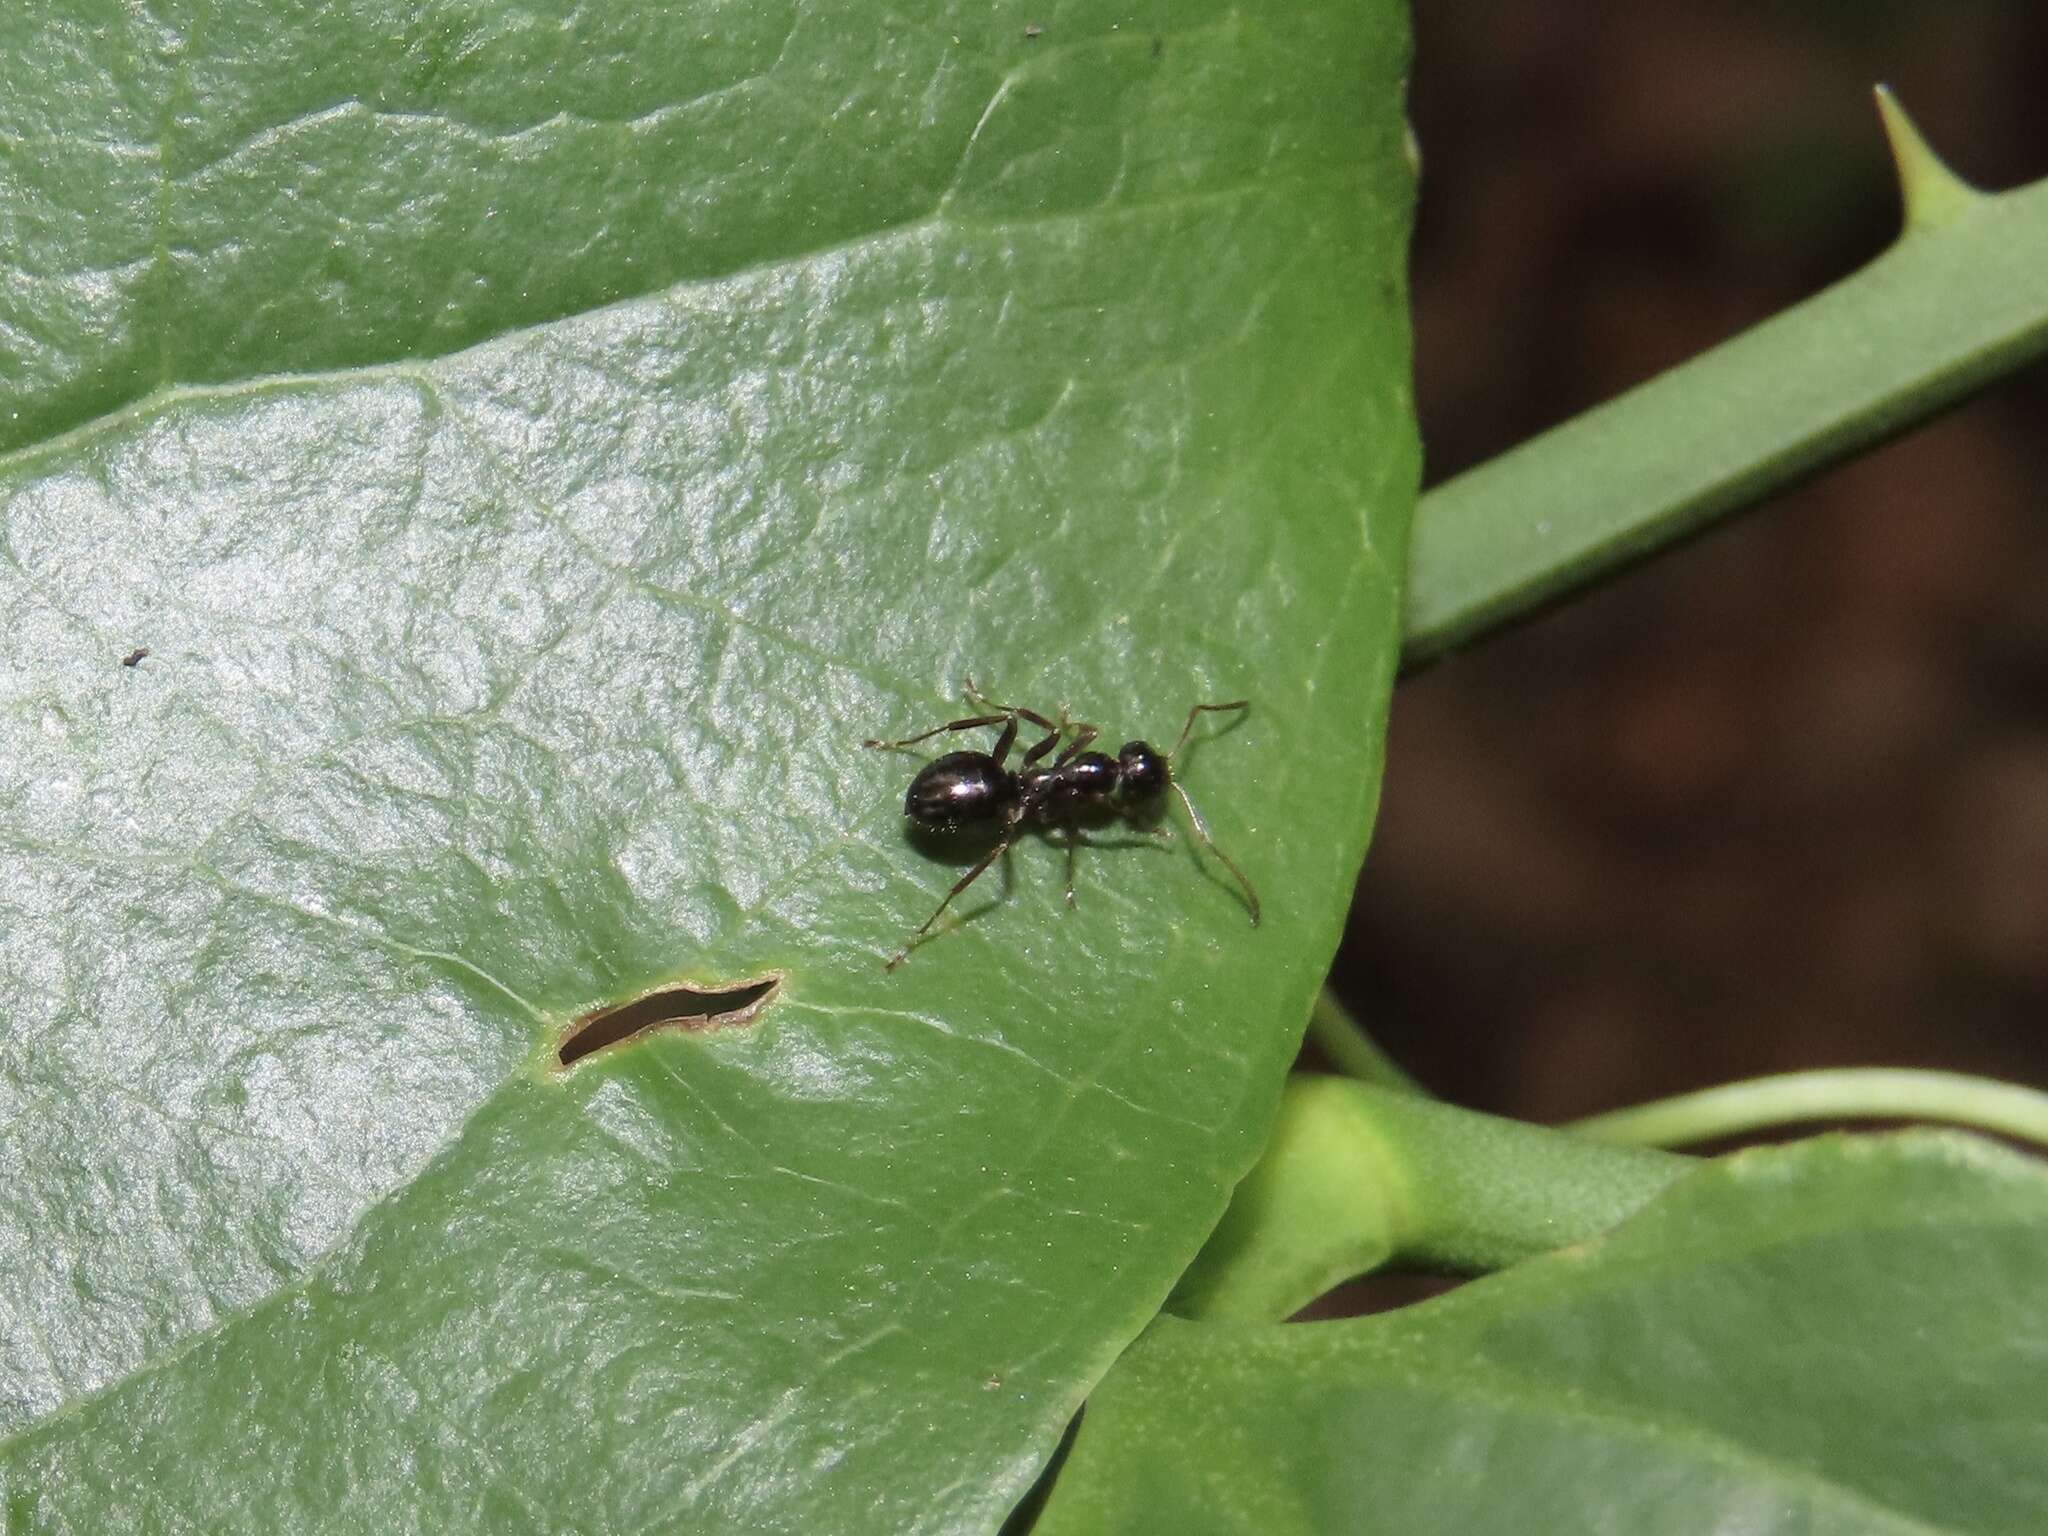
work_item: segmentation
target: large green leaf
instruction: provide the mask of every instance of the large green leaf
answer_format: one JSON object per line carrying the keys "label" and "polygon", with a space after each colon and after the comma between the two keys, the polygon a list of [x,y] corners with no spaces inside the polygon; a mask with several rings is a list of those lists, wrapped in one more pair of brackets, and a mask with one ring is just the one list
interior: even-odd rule
{"label": "large green leaf", "polygon": [[[0,463],[0,1020],[0,1347],[0,1486],[13,1530],[985,1529],[1011,1504],[1088,1388],[1155,1310],[1255,1153],[1365,845],[1395,648],[1395,584],[1415,475],[1402,268],[1411,185],[1399,116],[1406,22],[1396,4],[1160,5],[1116,14],[632,4],[302,7],[278,3],[16,10],[1,198],[23,443]],[[905,842],[897,810],[910,761],[858,750],[862,736],[944,719],[968,670],[999,693],[1169,738],[1191,699],[1251,694],[1256,708],[1181,760],[1217,835],[1261,885],[1264,927],[1188,843],[1091,852],[1065,914],[1057,848],[1034,841],[896,974],[880,966],[957,872]],[[556,1073],[551,1051],[577,1012],[676,978],[727,981],[787,977],[751,1027],[652,1037]],[[83,180],[128,186],[102,214]]]}
{"label": "large green leaf", "polygon": [[[281,0],[44,0],[0,12],[0,56],[10,62],[0,112],[8,283],[0,293],[9,367],[0,377],[0,447],[17,445],[169,382],[232,382],[282,368],[335,368],[431,354],[599,304],[928,223],[943,200],[969,206],[990,176],[1017,173],[1020,149],[1061,156],[1071,146],[1043,113],[986,127],[1027,130],[1017,145],[968,143],[997,92],[1041,83],[1073,105],[1075,81],[1012,79],[1055,47],[1025,53],[1021,21],[983,7],[930,5],[911,13],[870,4],[804,6],[781,0],[698,0],[686,5],[558,0],[357,0],[309,6]],[[1140,81],[1114,52],[1141,54],[1149,41],[1217,27],[1221,8],[1174,14],[1159,6],[1123,41],[1077,25],[1055,34],[1064,45],[1119,44],[1084,64],[1069,45],[1066,66],[1105,71],[1106,93],[1085,98],[1100,129]],[[1094,154],[1063,181],[1070,196],[1115,165]]]}
{"label": "large green leaf", "polygon": [[1163,1318],[1118,1365],[1093,1398],[1038,1532],[1294,1533],[1744,1533],[1814,1536],[2033,1536],[2048,1516],[2048,1339],[2048,1169],[1962,1135],[1921,1133],[1887,1140],[1829,1140],[1744,1154],[1689,1175],[1603,1240],[1529,1263],[1421,1306],[1350,1322],[1302,1326],[1194,1324]]}

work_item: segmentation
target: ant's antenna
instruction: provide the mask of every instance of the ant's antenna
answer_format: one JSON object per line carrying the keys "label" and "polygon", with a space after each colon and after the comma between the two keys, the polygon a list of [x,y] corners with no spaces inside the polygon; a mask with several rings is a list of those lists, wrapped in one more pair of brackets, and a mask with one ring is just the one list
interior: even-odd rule
{"label": "ant's antenna", "polygon": [[1181,733],[1172,750],[1166,754],[1168,783],[1181,801],[1197,839],[1229,870],[1241,886],[1254,927],[1259,924],[1261,909],[1259,900],[1251,882],[1238,865],[1216,845],[1194,804],[1172,773],[1171,764],[1186,742],[1198,715],[1207,712],[1230,712],[1249,709],[1250,699],[1216,703],[1199,703],[1191,707]]}
{"label": "ant's antenna", "polygon": [[1261,910],[1260,903],[1252,883],[1238,865],[1216,845],[1196,807],[1178,782],[1169,777],[1169,784],[1179,798],[1189,818],[1192,829],[1201,844],[1227,868],[1240,884],[1249,909],[1252,926],[1259,925]]}
{"label": "ant's antenna", "polygon": [[1165,756],[1170,764],[1184,746],[1198,716],[1205,712],[1229,712],[1249,709],[1250,699],[1218,703],[1197,704],[1191,707],[1182,731],[1173,748]]}

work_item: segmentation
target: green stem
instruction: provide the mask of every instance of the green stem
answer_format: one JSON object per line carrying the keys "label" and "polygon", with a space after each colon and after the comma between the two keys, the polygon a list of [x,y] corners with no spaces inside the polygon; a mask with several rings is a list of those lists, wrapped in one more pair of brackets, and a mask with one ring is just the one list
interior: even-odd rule
{"label": "green stem", "polygon": [[1400,1091],[1421,1095],[1428,1093],[1379,1046],[1327,987],[1319,995],[1310,1015],[1307,1034],[1334,1066],[1348,1076]]}
{"label": "green stem", "polygon": [[1460,1271],[1494,1269],[1607,1230],[1694,1164],[1668,1153],[1604,1146],[1562,1133],[1464,1110],[1399,1089],[1332,1076],[1298,1074],[1290,1080],[1265,1153],[1239,1186],[1220,1225],[1177,1287],[1167,1309],[1190,1318],[1280,1321],[1335,1284],[1393,1261]]}
{"label": "green stem", "polygon": [[1924,421],[1972,391],[2048,351],[2048,180],[1997,196],[1974,193],[1943,170],[1886,99],[1908,210],[1907,231],[1888,252],[1832,288],[1656,379],[1430,491],[1417,508],[1406,596],[1404,662],[1419,663],[1738,509],[1744,509],[1798,478]]}
{"label": "green stem", "polygon": [[2048,1094],[2005,1083],[1953,1073],[1900,1069],[1845,1069],[1799,1072],[1730,1084],[1580,1120],[1566,1130],[1615,1145],[1670,1146],[1748,1133],[1806,1121],[1873,1118],[1937,1121],[1987,1131],[2048,1147]]}

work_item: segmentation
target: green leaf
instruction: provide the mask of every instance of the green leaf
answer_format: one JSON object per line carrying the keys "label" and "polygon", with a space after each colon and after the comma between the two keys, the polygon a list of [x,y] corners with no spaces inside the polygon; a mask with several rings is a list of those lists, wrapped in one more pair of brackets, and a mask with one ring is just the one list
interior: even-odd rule
{"label": "green leaf", "polygon": [[[919,1530],[988,1528],[1013,1503],[1094,1381],[1155,1311],[1255,1154],[1346,905],[1374,802],[1415,473],[1402,260],[1413,185],[1399,116],[1406,19],[1397,4],[1167,5],[1099,15],[850,5],[768,13],[710,3],[307,7],[29,7],[0,26],[50,66],[10,81],[2,184],[23,444],[0,460],[0,608],[14,643],[0,679],[1,1496],[12,1530]],[[1190,842],[1088,851],[1069,915],[1058,847],[1030,838],[896,974],[881,967],[959,870],[905,842],[898,807],[913,762],[857,743],[947,718],[967,671],[997,693],[1168,742],[1192,700],[1251,695],[1250,716],[1201,729],[1178,769],[1266,900],[1261,928]],[[656,1034],[555,1072],[552,1052],[575,1015],[677,979],[725,985],[777,972],[783,986],[749,1027]],[[83,183],[123,175],[104,214]]]}
{"label": "green leaf", "polygon": [[[967,154],[967,137],[1016,64],[1028,63],[1019,22],[987,11],[775,4],[356,0],[340,5],[68,0],[9,8],[0,21],[0,56],[19,61],[0,107],[9,280],[0,301],[13,367],[0,382],[0,447],[29,442],[169,383],[228,383],[280,368],[327,369],[433,354],[601,304],[926,223],[943,198],[972,198],[972,183],[1019,168],[1016,155]],[[1099,158],[1066,178],[1072,192],[1106,169]],[[1149,31],[1122,46],[1142,57]],[[1052,138],[1022,147],[1056,155]]]}
{"label": "green leaf", "polygon": [[1038,1532],[1363,1533],[1597,1532],[1927,1536],[2035,1532],[2048,1505],[2048,1315],[2041,1306],[2041,1276],[2048,1271],[2048,1169],[1952,1132],[1828,1140],[1741,1154],[1693,1172],[1604,1239],[1523,1265],[1422,1305],[1343,1323],[1278,1326],[1159,1321],[1093,1396]]}

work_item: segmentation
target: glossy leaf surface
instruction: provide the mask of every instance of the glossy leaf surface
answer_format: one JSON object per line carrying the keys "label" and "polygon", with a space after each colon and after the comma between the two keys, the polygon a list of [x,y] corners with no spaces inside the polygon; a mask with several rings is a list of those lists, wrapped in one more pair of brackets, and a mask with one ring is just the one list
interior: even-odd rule
{"label": "glossy leaf surface", "polygon": [[2048,1507],[2048,1315],[2040,1305],[2048,1258],[2048,1169],[1956,1134],[1837,1140],[1745,1153],[1687,1176],[1604,1239],[1505,1271],[1432,1302],[1349,1322],[1287,1326],[1195,1324],[1163,1318],[1114,1369],[1092,1400],[1039,1532],[1382,1533],[1608,1532],[1676,1536],[1738,1530],[1764,1536],[1981,1536],[2038,1531]]}
{"label": "glossy leaf surface", "polygon": [[[1396,5],[1158,6],[1108,17],[934,7],[360,5],[29,7],[0,25],[22,71],[3,110],[16,446],[0,464],[0,1152],[0,1494],[14,1530],[973,1530],[999,1521],[1090,1386],[1161,1302],[1256,1151],[1361,858],[1375,793],[1414,461],[1402,268],[1412,180],[1399,121],[1405,21]],[[1078,913],[1062,911],[1060,849],[1033,838],[895,975],[880,966],[961,869],[961,855],[906,843],[897,811],[914,758],[861,752],[860,738],[946,719],[968,671],[999,693],[1169,742],[1192,699],[1252,695],[1250,717],[1201,732],[1179,769],[1266,901],[1262,928],[1187,840],[1085,851]],[[782,990],[746,1028],[657,1035],[554,1072],[553,1048],[574,1015],[678,979],[725,985],[779,972]]]}

